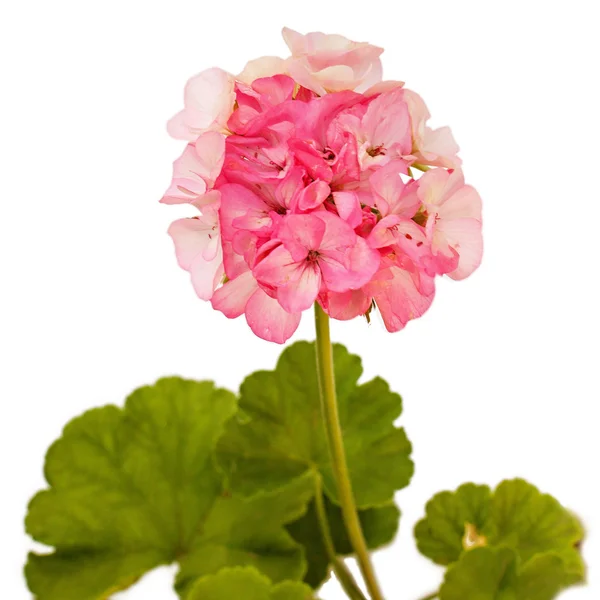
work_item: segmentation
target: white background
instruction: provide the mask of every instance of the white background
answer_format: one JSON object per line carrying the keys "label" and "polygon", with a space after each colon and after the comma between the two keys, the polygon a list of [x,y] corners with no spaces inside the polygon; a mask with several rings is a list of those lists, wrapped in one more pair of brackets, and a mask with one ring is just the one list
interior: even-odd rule
{"label": "white background", "polygon": [[[234,389],[251,370],[272,367],[281,348],[255,338],[242,320],[229,321],[195,298],[185,272],[178,270],[165,229],[186,211],[158,204],[182,145],[166,137],[165,121],[182,106],[182,88],[188,76],[213,65],[238,73],[247,59],[266,54],[288,54],[278,32],[284,24],[304,32],[317,29],[384,46],[385,77],[403,80],[426,98],[436,125],[450,124],[461,147],[467,180],[478,188],[485,202],[485,257],[481,269],[465,282],[440,281],[432,310],[401,333],[388,335],[380,323],[334,323],[333,337],[364,357],[365,377],[381,374],[405,397],[405,413],[401,420],[414,444],[417,473],[410,488],[397,494],[403,515],[400,541],[374,558],[389,599],[412,600],[436,588],[442,572],[414,551],[410,532],[427,499],[439,489],[452,489],[465,480],[495,484],[505,477],[525,476],[580,514],[590,530],[584,553],[591,564],[590,587],[565,593],[565,600],[600,597],[600,529],[598,391],[598,260],[600,96],[598,90],[598,17],[596,1],[540,2],[270,1],[37,1],[4,3],[0,17],[1,102],[1,390],[0,598],[29,599],[20,572],[30,543],[21,526],[28,498],[43,485],[43,453],[69,419],[92,406],[121,402],[132,389],[167,374],[210,379]],[[166,570],[152,574],[121,598],[166,600],[174,597]],[[311,316],[306,314],[295,339],[314,338]],[[327,600],[343,598],[332,583],[321,594]]]}

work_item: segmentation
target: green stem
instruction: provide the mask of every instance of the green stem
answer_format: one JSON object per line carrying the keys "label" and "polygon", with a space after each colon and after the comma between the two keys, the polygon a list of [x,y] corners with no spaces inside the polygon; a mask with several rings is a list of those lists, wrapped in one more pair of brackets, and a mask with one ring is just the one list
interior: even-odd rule
{"label": "green stem", "polygon": [[329,561],[340,584],[348,596],[352,600],[366,600],[355,580],[343,561],[337,557],[335,546],[332,538],[323,498],[322,483],[321,478],[317,476],[315,500],[316,511],[322,538],[328,557]]}
{"label": "green stem", "polygon": [[350,480],[339,417],[336,395],[333,356],[330,336],[329,319],[318,303],[315,303],[316,344],[317,354],[317,367],[323,416],[339,499],[345,525],[361,571],[372,600],[383,600],[383,596],[376,578],[360,523]]}
{"label": "green stem", "polygon": [[423,172],[429,171],[431,167],[424,165],[414,163],[411,165],[411,169],[412,168],[419,170]]}
{"label": "green stem", "polygon": [[437,591],[433,593],[423,597],[419,599],[421,600],[436,600],[434,599],[438,598],[439,592],[438,593]]}

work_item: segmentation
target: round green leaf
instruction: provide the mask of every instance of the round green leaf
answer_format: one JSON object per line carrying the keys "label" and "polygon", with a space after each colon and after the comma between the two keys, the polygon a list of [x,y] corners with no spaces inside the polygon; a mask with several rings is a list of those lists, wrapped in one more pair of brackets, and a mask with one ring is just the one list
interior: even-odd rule
{"label": "round green leaf", "polygon": [[454,492],[443,492],[436,495],[426,506],[426,517],[417,524],[415,531],[417,545],[422,554],[439,564],[448,565],[458,560],[464,552],[479,546],[505,546],[515,549],[523,564],[537,554],[570,549],[583,539],[583,530],[577,518],[552,497],[542,493],[534,486],[521,479],[503,481],[492,494],[487,486],[463,485]]}
{"label": "round green leaf", "polygon": [[[313,343],[299,342],[283,351],[275,370],[255,373],[247,378],[241,388],[240,407],[243,418],[232,420],[219,444],[219,460],[230,476],[233,488],[249,495],[265,489],[274,489],[303,473],[312,472],[322,478],[326,495],[336,503],[337,495],[322,419],[316,368],[315,347]],[[391,501],[395,492],[408,484],[413,472],[413,464],[410,458],[411,446],[403,430],[395,427],[394,422],[401,413],[402,403],[400,396],[390,391],[386,383],[378,378],[361,385],[357,383],[362,373],[361,360],[339,345],[334,345],[335,372],[340,418],[351,479],[359,508],[367,508]]]}
{"label": "round green leaf", "polygon": [[215,575],[206,576],[200,579],[195,583],[186,600],[233,600],[237,599],[250,600],[309,600],[313,598],[311,589],[304,584],[296,582],[283,582],[274,586],[269,579],[259,573],[255,568],[231,568],[222,570]]}
{"label": "round green leaf", "polygon": [[573,549],[561,553],[553,551],[537,555],[523,565],[514,549],[503,547],[492,548],[488,547],[475,549],[464,554],[459,561],[448,568],[439,596],[440,600],[552,600],[566,588],[584,580],[584,569],[579,553]]}
{"label": "round green leaf", "polygon": [[[286,527],[294,539],[304,547],[308,566],[304,581],[315,589],[319,588],[329,576],[331,567],[326,549],[324,545],[315,507],[315,502],[313,499],[306,514],[298,520]],[[400,516],[400,510],[392,503],[383,506],[359,511],[359,517],[368,548],[372,550],[379,548],[391,542],[396,534]],[[343,520],[341,510],[325,497],[324,503],[332,539],[337,555],[344,556],[351,555],[353,551]]]}
{"label": "round green leaf", "polygon": [[577,518],[550,495],[541,493],[536,487],[521,479],[501,482],[494,493],[491,510],[491,516],[496,532],[491,543],[508,545],[515,548],[523,561],[527,561],[536,554],[556,550],[560,550],[572,547],[582,540],[584,534],[581,524]]}
{"label": "round green leaf", "polygon": [[40,492],[31,501],[26,521],[27,532],[36,540],[56,549],[48,554],[31,554],[25,570],[29,587],[39,600],[97,600],[127,587],[151,568],[177,560],[183,563],[200,554],[210,555],[210,559],[188,570],[188,581],[226,566],[254,564],[275,580],[302,578],[305,568],[302,552],[282,526],[302,515],[315,487],[310,477],[290,482],[288,488],[248,500],[229,493],[214,462],[214,448],[225,424],[236,411],[236,398],[231,392],[215,388],[211,382],[193,382],[171,377],[135,391],[127,400],[123,409],[112,406],[91,410],[67,425],[61,438],[48,450],[45,471],[50,488]]}
{"label": "round green leaf", "polygon": [[447,570],[444,582],[440,590],[440,600],[517,600],[516,589],[517,576],[516,571],[516,556],[512,550],[504,548],[495,549],[487,548],[477,548],[465,554],[460,561],[454,564]]}
{"label": "round green leaf", "polygon": [[489,535],[491,527],[489,515],[491,503],[491,491],[488,486],[469,483],[461,486],[454,492],[442,492],[433,497],[426,506],[426,517],[415,526],[415,535],[418,547],[421,553],[440,565],[447,565],[458,560],[464,549],[467,542],[465,537],[469,532],[470,525],[479,537]]}

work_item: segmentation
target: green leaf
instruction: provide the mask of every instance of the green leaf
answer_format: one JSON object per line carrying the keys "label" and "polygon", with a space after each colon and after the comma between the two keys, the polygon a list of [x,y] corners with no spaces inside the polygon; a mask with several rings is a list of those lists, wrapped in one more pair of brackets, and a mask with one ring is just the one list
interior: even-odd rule
{"label": "green leaf", "polygon": [[537,555],[521,566],[516,550],[504,547],[490,548],[476,548],[464,554],[459,561],[448,568],[439,596],[441,600],[552,600],[561,592],[569,586],[583,581],[584,569],[578,551],[570,550],[562,553],[552,552]]}
{"label": "green leaf", "polygon": [[[330,571],[330,562],[323,542],[315,507],[314,499],[306,514],[295,522],[286,527],[296,541],[303,545],[308,565],[308,569],[303,581],[315,589],[319,588],[328,578]],[[391,503],[380,507],[367,509],[359,511],[359,516],[367,544],[369,549],[373,550],[382,547],[392,541],[398,529],[400,510]],[[349,540],[340,509],[324,497],[324,501],[332,539],[338,555],[343,556],[352,554],[353,550]]]}
{"label": "green leaf", "polygon": [[516,569],[516,556],[512,550],[504,548],[477,548],[465,554],[460,561],[449,567],[439,594],[440,600],[517,600],[516,591],[517,578]]}
{"label": "green leaf", "polygon": [[491,543],[507,545],[516,549],[524,562],[536,554],[553,550],[561,550],[573,546],[583,539],[583,530],[578,519],[550,495],[540,493],[536,487],[521,479],[502,482],[494,492],[491,514],[497,532]]}
{"label": "green leaf", "polygon": [[464,538],[468,532],[467,524],[471,525],[479,536],[489,535],[491,527],[489,515],[492,495],[488,486],[469,483],[461,486],[453,493],[447,491],[439,493],[430,500],[426,507],[426,517],[415,526],[415,535],[418,547],[421,553],[440,565],[448,565],[458,560],[469,541]]}
{"label": "green leaf", "polygon": [[455,493],[443,492],[435,496],[426,506],[426,517],[415,526],[415,535],[418,547],[422,554],[439,564],[448,565],[458,560],[464,551],[480,546],[505,546],[515,549],[520,559],[525,562],[537,554],[570,549],[583,538],[583,530],[578,520],[552,497],[541,493],[532,485],[521,479],[503,481],[492,494],[487,486],[463,485]]}
{"label": "green leaf", "polygon": [[573,548],[562,552],[552,552],[536,555],[524,565],[519,577],[518,600],[551,600],[567,587],[583,583],[585,579],[585,567],[580,553]]}
{"label": "green leaf", "polygon": [[269,579],[259,573],[255,568],[231,568],[222,570],[215,575],[206,576],[196,581],[186,600],[232,600],[236,599],[251,600],[309,600],[313,598],[311,588],[301,583],[288,581],[273,585]]}
{"label": "green leaf", "polygon": [[287,489],[259,496],[250,501],[234,496],[223,486],[222,477],[214,463],[214,449],[226,423],[237,409],[233,393],[215,388],[211,382],[194,382],[170,377],[136,391],[127,399],[124,409],[112,406],[91,410],[67,425],[62,436],[48,451],[45,472],[50,487],[32,498],[26,520],[27,531],[34,539],[56,549],[48,555],[31,554],[26,569],[27,584],[39,600],[98,600],[127,587],[151,568],[178,560],[184,562],[202,553],[209,554],[211,559],[195,571],[197,576],[217,571],[221,567],[251,564],[265,570],[274,580],[302,578],[305,566],[301,550],[283,528],[283,524],[301,517],[312,494],[314,482],[308,477],[291,482]]}
{"label": "green leaf", "polygon": [[301,580],[306,570],[306,563],[302,549],[282,526],[299,518],[306,510],[314,491],[313,474],[303,475],[277,490],[261,493],[249,499],[233,496],[228,493],[214,507],[211,520],[206,522],[202,534],[189,553],[179,559],[180,569],[176,581],[176,590],[184,598],[190,586],[199,577],[216,572],[226,566],[254,566],[275,582],[286,580]]}
{"label": "green leaf", "polygon": [[[240,403],[243,419],[232,419],[219,445],[220,461],[231,478],[233,488],[249,496],[263,489],[273,489],[304,473],[314,472],[322,478],[326,495],[337,502],[337,494],[322,421],[316,369],[315,344],[299,341],[283,352],[274,371],[262,371],[249,376],[242,385]],[[413,472],[413,464],[410,458],[411,446],[403,429],[394,428],[394,421],[401,414],[402,404],[400,396],[391,392],[385,382],[378,378],[361,385],[356,384],[362,373],[361,360],[339,345],[334,345],[335,372],[340,416],[351,479],[359,508],[367,508],[383,504],[391,500],[395,491],[408,485]]]}

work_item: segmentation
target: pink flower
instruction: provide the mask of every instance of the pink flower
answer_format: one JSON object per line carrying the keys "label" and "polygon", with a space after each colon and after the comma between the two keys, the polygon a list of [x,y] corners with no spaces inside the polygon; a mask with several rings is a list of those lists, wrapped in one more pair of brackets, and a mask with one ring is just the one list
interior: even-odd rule
{"label": "pink flower", "polygon": [[444,127],[434,130],[427,126],[426,122],[430,118],[430,114],[422,98],[412,90],[403,89],[403,96],[408,106],[412,124],[413,146],[412,155],[414,162],[426,165],[433,165],[451,168],[459,166],[461,161],[457,154],[459,150],[449,127]]}
{"label": "pink flower", "polygon": [[288,28],[283,28],[283,37],[293,56],[287,61],[287,72],[301,85],[321,95],[331,92],[346,90],[364,91],[381,80],[382,70],[380,58],[383,49],[364,43],[354,42],[340,35],[328,35],[318,32],[303,35]]}
{"label": "pink flower", "polygon": [[223,261],[223,252],[220,239],[217,209],[211,205],[203,209],[203,215],[198,217],[180,219],[172,223],[168,231],[174,242],[178,262],[181,267],[190,273],[193,286],[198,296],[204,300],[210,300],[214,291],[220,283],[224,274]]}
{"label": "pink flower", "polygon": [[[218,69],[209,69],[187,82],[184,110],[169,123],[170,133],[189,141],[181,157],[174,162],[172,183],[161,201],[168,204],[193,204],[201,215],[175,221],[169,229],[180,266],[189,272],[197,294],[230,319],[244,315],[255,335],[282,344],[296,331],[303,311],[317,301],[332,318],[346,320],[378,310],[388,331],[397,331],[429,309],[435,293],[434,277],[445,274],[456,280],[466,277],[482,262],[481,201],[475,190],[466,184],[459,168],[458,149],[448,129],[432,130],[426,125],[430,114],[421,98],[397,82],[381,82],[380,48],[318,33],[303,36],[286,28],[283,34],[293,54],[287,61],[268,56],[249,62],[237,79]],[[417,180],[409,166],[417,163],[434,166]]]}
{"label": "pink flower", "polygon": [[481,210],[481,199],[475,188],[464,184],[464,177],[461,170],[447,171],[440,168],[426,172],[419,181],[418,196],[427,215],[426,232],[431,244],[433,254],[438,264],[440,273],[446,273],[455,280],[460,280],[469,276],[481,263],[483,248]]}
{"label": "pink flower", "polygon": [[188,144],[183,153],[173,164],[173,177],[171,185],[160,201],[167,204],[192,203],[199,205],[214,202],[214,195],[206,197],[207,192],[211,190],[222,169],[225,153],[225,136],[215,132],[206,132],[199,137],[194,144]]}
{"label": "pink flower", "polygon": [[408,106],[404,100],[404,90],[398,87],[382,93],[371,100],[363,114],[355,112],[341,115],[339,121],[342,127],[352,133],[357,141],[359,161],[362,169],[366,169],[385,164],[391,160],[398,159],[405,155],[409,155],[412,148],[411,125]]}
{"label": "pink flower", "polygon": [[372,296],[382,317],[388,331],[395,332],[404,328],[408,322],[423,315],[431,305],[435,292],[433,278],[420,271],[411,261],[396,258],[388,259],[382,264],[382,268],[366,287],[366,293]]}
{"label": "pink flower", "polygon": [[286,63],[284,59],[272,56],[265,56],[260,58],[249,61],[245,66],[244,70],[238,75],[236,79],[248,85],[252,84],[256,80],[261,78],[270,77],[279,74],[284,74],[286,71]]}
{"label": "pink flower", "polygon": [[253,332],[260,338],[282,344],[290,338],[298,327],[301,316],[301,312],[293,313],[286,312],[277,301],[271,297],[259,286],[250,270],[246,270],[233,279],[229,281],[216,291],[212,299],[212,304],[215,309],[221,311],[227,318],[236,318],[245,313],[247,322]]}
{"label": "pink flower", "polygon": [[290,215],[283,220],[273,241],[263,247],[253,271],[258,281],[276,289],[278,300],[283,308],[291,313],[303,311],[314,304],[323,284],[330,291],[341,292],[359,288],[369,281],[379,266],[379,254],[368,247],[363,239],[357,236],[344,221],[328,212],[321,211],[308,215]]}
{"label": "pink flower", "polygon": [[217,68],[213,68],[202,72],[190,79],[186,85],[184,97],[184,109],[172,118],[168,124],[168,132],[173,138],[193,141],[202,133],[209,130],[223,132],[233,109],[235,98],[233,77],[223,70]]}

